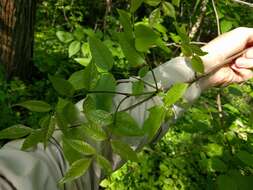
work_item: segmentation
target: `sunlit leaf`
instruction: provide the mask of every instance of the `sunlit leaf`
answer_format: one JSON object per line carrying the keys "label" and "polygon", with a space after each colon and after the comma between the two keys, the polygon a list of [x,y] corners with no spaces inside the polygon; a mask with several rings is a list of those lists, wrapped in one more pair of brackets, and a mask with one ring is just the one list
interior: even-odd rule
{"label": "sunlit leaf", "polygon": [[58,31],[57,33],[56,31],[56,35],[60,41],[64,43],[68,43],[72,41],[74,39],[71,33],[66,32],[62,31]]}
{"label": "sunlit leaf", "polygon": [[145,3],[151,6],[158,6],[161,2],[161,0],[144,0]]}
{"label": "sunlit leaf", "polygon": [[90,63],[92,59],[90,58],[75,58],[74,60],[80,64],[80,65],[84,66],[88,66]]}
{"label": "sunlit leaf", "polygon": [[164,98],[164,102],[167,107],[168,107],[175,103],[181,98],[182,98],[187,89],[188,85],[189,84],[183,83],[179,83],[175,84],[169,89]]}
{"label": "sunlit leaf", "polygon": [[195,71],[200,73],[204,73],[204,65],[202,59],[198,56],[193,56],[191,60],[191,65],[194,70]]}
{"label": "sunlit leaf", "polygon": [[96,154],[96,150],[89,144],[85,142],[80,140],[76,140],[66,139],[66,142],[74,149],[80,153],[86,155],[92,155]]}
{"label": "sunlit leaf", "polygon": [[161,12],[159,8],[158,8],[154,10],[153,10],[150,15],[149,18],[150,23],[152,26],[157,23],[159,22],[161,16]]}
{"label": "sunlit leaf", "polygon": [[174,7],[171,3],[164,1],[162,4],[162,9],[164,13],[166,16],[171,16],[169,17],[175,18],[176,17],[176,13]]}
{"label": "sunlit leaf", "polygon": [[78,160],[73,163],[70,167],[68,171],[66,172],[65,176],[61,179],[59,183],[62,185],[62,184],[72,181],[85,174],[85,173],[88,169],[90,165],[92,160],[89,158],[85,158]]}
{"label": "sunlit leaf", "polygon": [[68,54],[69,52],[69,57],[73,57],[72,56],[77,54],[80,50],[81,46],[81,43],[78,41],[74,41],[69,45]]}

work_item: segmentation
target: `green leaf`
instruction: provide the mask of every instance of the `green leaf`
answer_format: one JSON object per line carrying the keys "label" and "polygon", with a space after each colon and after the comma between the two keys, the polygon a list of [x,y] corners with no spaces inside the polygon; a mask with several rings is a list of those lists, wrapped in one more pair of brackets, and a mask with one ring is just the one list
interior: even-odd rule
{"label": "green leaf", "polygon": [[178,7],[180,6],[180,0],[172,0],[172,4]]}
{"label": "green leaf", "polygon": [[23,125],[17,124],[19,125],[15,125],[7,128],[0,131],[0,140],[5,139],[15,139],[23,137],[31,133],[32,129]]}
{"label": "green leaf", "polygon": [[110,125],[113,134],[123,136],[139,136],[143,135],[143,133],[142,129],[138,126],[137,122],[133,119],[131,115],[126,112],[117,112],[119,113],[115,114],[115,124],[111,126]]}
{"label": "green leaf", "polygon": [[206,152],[209,157],[222,156],[223,152],[223,147],[221,145],[214,143],[209,143],[209,144],[205,146]]}
{"label": "green leaf", "polygon": [[176,13],[174,7],[171,3],[164,1],[162,4],[162,9],[165,15],[168,16],[169,16],[175,19],[176,15]]}
{"label": "green leaf", "polygon": [[51,82],[54,88],[59,94],[63,96],[67,96],[69,97],[73,96],[75,90],[71,83],[64,79],[59,77],[49,75],[49,79]]}
{"label": "green leaf", "polygon": [[43,140],[44,135],[44,131],[40,129],[36,130],[33,130],[30,134],[25,140],[22,145],[22,149],[21,147],[22,150],[26,150],[36,145],[40,142],[43,142],[44,138]]}
{"label": "green leaf", "polygon": [[158,9],[153,10],[150,15],[149,18],[150,25],[152,26],[158,23],[160,19],[161,15],[161,13],[160,8],[156,8]]}
{"label": "green leaf", "polygon": [[84,72],[82,76],[80,76],[81,74],[79,73],[80,81],[80,86],[83,86],[81,87],[87,90],[91,90],[95,88],[98,82],[100,76],[96,67],[94,63],[92,61],[84,70]]}
{"label": "green leaf", "polygon": [[80,112],[76,106],[71,102],[68,102],[64,107],[62,111],[62,115],[65,119],[67,123],[73,125],[77,125],[81,123],[82,123],[82,118],[81,120]]}
{"label": "green leaf", "polygon": [[85,70],[79,70],[81,71],[74,72],[70,77],[68,80],[68,83],[69,81],[75,90],[80,90],[86,88],[87,85],[84,83],[86,83]]}
{"label": "green leaf", "polygon": [[96,150],[89,144],[83,141],[79,140],[77,140],[65,139],[68,144],[74,149],[80,153],[86,155],[92,155],[96,154]]}
{"label": "green leaf", "polygon": [[70,168],[66,173],[64,177],[60,180],[59,184],[61,185],[63,184],[74,180],[85,174],[85,173],[88,169],[91,163],[92,159],[87,158],[83,158],[83,159],[78,160],[73,163]]}
{"label": "green leaf", "polygon": [[140,7],[143,2],[143,0],[131,0],[131,5],[130,12],[133,13]]}
{"label": "green leaf", "polygon": [[86,42],[82,44],[81,49],[83,56],[88,56],[89,58],[91,54],[90,50],[89,43]]}
{"label": "green leaf", "polygon": [[94,110],[90,110],[90,111],[86,113],[87,119],[97,125],[102,126],[106,126],[111,124],[112,122],[112,115],[110,113],[103,110],[99,110],[98,109]]}
{"label": "green leaf", "polygon": [[143,129],[146,134],[148,135],[148,141],[150,141],[154,138],[158,131],[158,130],[161,126],[164,121],[165,117],[165,112],[166,114],[164,107],[160,106],[155,106],[150,109],[149,110],[149,115],[147,119],[145,121],[143,125]]}
{"label": "green leaf", "polygon": [[43,129],[45,134],[44,137],[44,144],[46,147],[47,142],[52,136],[54,132],[56,125],[56,120],[55,116],[51,116],[49,122],[48,126],[45,126]]}
{"label": "green leaf", "polygon": [[149,70],[149,66],[145,66],[143,67],[139,70],[138,75],[142,78],[147,74]]}
{"label": "green leaf", "polygon": [[122,157],[122,159],[126,160],[126,161],[130,160],[133,161],[138,162],[138,158],[136,152],[127,144],[117,140],[112,140],[111,143],[113,151]]}
{"label": "green leaf", "polygon": [[80,41],[84,38],[85,34],[85,33],[81,27],[77,27],[75,31],[74,30],[73,34],[78,41]]}
{"label": "green leaf", "polygon": [[178,24],[176,23],[174,23],[175,27],[177,32],[180,37],[183,44],[189,45],[190,41],[190,39],[187,32],[186,31],[185,25],[178,26]]}
{"label": "green leaf", "polygon": [[112,173],[112,168],[111,164],[106,158],[101,155],[97,155],[96,158],[97,163],[99,164],[102,169],[107,173],[105,174],[108,174]]}
{"label": "green leaf", "polygon": [[94,125],[82,125],[84,133],[85,133],[87,137],[89,137],[94,140],[97,141],[103,141],[107,139],[108,138],[106,133],[105,132],[100,126]]}
{"label": "green leaf", "polygon": [[135,38],[136,36],[135,42],[135,46],[138,51],[143,52],[147,52],[149,48],[156,44],[157,40],[159,39],[159,35],[155,32],[149,27],[145,25],[141,24],[137,24],[139,25],[135,26]]}
{"label": "green leaf", "polygon": [[120,16],[119,18],[120,22],[124,29],[124,32],[126,36],[129,40],[133,40],[134,39],[133,32],[133,28],[131,20],[131,15],[127,12],[123,10],[118,9],[119,16]]}
{"label": "green leaf", "polygon": [[61,98],[60,97],[56,106],[56,110],[55,115],[56,113],[56,118],[57,126],[61,129],[63,133],[65,133],[68,127],[68,123],[66,119],[63,114],[64,107],[70,102]]}
{"label": "green leaf", "polygon": [[144,89],[144,83],[141,81],[135,81],[137,82],[133,82],[132,85],[132,93],[135,94],[139,94],[143,93]]}
{"label": "green leaf", "polygon": [[230,21],[226,20],[222,20],[220,24],[221,26],[221,32],[223,33],[227,32],[231,29],[233,28],[233,23]]}
{"label": "green leaf", "polygon": [[80,64],[80,65],[85,66],[85,67],[89,65],[92,59],[90,58],[75,58],[74,60]]}
{"label": "green leaf", "polygon": [[33,100],[29,100],[21,103],[15,104],[17,105],[25,108],[31,111],[38,112],[49,112],[51,110],[51,106],[47,103],[43,101]]}
{"label": "green leaf", "polygon": [[241,150],[243,151],[239,151],[236,155],[241,161],[247,165],[251,166],[252,168],[253,166],[253,155],[248,152]]}
{"label": "green leaf", "polygon": [[144,4],[145,3],[151,6],[158,6],[161,2],[161,0],[144,0]]}
{"label": "green leaf", "polygon": [[[105,91],[114,92],[116,88],[116,81],[113,75],[109,73],[105,73],[104,75],[103,73],[97,83],[97,85],[94,89],[94,91],[102,91],[107,92]],[[96,108],[102,110],[110,112],[112,107],[112,103],[114,95],[115,94],[109,93],[93,93],[95,94],[91,94],[94,99],[96,103]]]}
{"label": "green leaf", "polygon": [[144,64],[145,62],[145,61],[142,55],[137,52],[135,48],[134,42],[128,40],[128,39],[125,33],[118,33],[118,37],[119,43],[125,56],[128,61],[130,66],[132,67],[136,67]]}
{"label": "green leaf", "polygon": [[227,165],[220,159],[213,157],[215,158],[211,158],[211,167],[213,171],[224,172],[226,172],[227,168]]}
{"label": "green leaf", "polygon": [[191,60],[191,65],[194,70],[195,71],[200,73],[204,73],[204,65],[202,59],[198,56],[193,56]]}
{"label": "green leaf", "polygon": [[193,44],[189,44],[189,46],[192,52],[199,56],[203,56],[208,54],[208,53],[201,50],[198,46]]}
{"label": "green leaf", "polygon": [[190,44],[184,44],[184,42],[181,46],[181,50],[184,56],[188,57],[192,56],[192,50],[190,46],[188,45]]}
{"label": "green leaf", "polygon": [[60,41],[64,43],[68,43],[72,41],[74,39],[71,33],[66,32],[62,31],[58,31],[57,30],[56,35]]}
{"label": "green leaf", "polygon": [[[63,141],[62,142],[63,151],[64,155],[64,159],[65,157],[70,164],[71,164],[78,160],[82,159],[84,156],[84,155],[75,150],[72,146],[70,146],[68,142],[66,140],[67,138],[70,138],[72,134],[70,134],[69,133],[70,137],[68,135],[68,133],[65,133],[67,134],[66,136],[64,135],[62,138]],[[71,130],[68,131],[71,132],[72,132],[72,128]]]}
{"label": "green leaf", "polygon": [[112,70],[111,69],[114,63],[114,60],[112,54],[108,48],[98,39],[93,37],[89,37],[89,43],[92,56],[92,57],[95,62],[95,63],[97,66],[98,67],[106,71]]}
{"label": "green leaf", "polygon": [[181,98],[182,98],[187,89],[188,85],[189,84],[183,83],[176,83],[178,84],[174,84],[171,88],[172,89],[169,89],[164,98],[164,102],[167,107],[168,107],[175,103]]}
{"label": "green leaf", "polygon": [[74,41],[69,45],[68,54],[69,52],[69,57],[73,57],[71,56],[75,55],[80,51],[81,47],[81,43],[78,41]]}
{"label": "green leaf", "polygon": [[83,103],[83,112],[86,114],[91,111],[94,110],[96,110],[96,103],[92,96],[88,95],[87,95]]}

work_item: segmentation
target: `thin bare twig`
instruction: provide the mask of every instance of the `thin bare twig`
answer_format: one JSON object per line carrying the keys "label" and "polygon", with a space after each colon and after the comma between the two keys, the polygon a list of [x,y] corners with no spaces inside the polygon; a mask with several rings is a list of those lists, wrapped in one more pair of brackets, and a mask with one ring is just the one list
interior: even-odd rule
{"label": "thin bare twig", "polygon": [[126,93],[122,92],[112,91],[89,91],[86,93],[91,94],[115,94],[127,96],[141,96],[153,94],[158,92],[156,91],[145,92],[138,94]]}
{"label": "thin bare twig", "polygon": [[231,0],[236,3],[237,3],[248,6],[252,8],[253,8],[253,3],[246,2],[241,0]]}
{"label": "thin bare twig", "polygon": [[129,107],[122,110],[120,111],[123,112],[128,111],[138,106],[139,105],[140,105],[145,102],[153,98],[156,94],[157,93],[153,93],[153,94],[144,99],[137,103],[130,106]]}
{"label": "thin bare twig", "polygon": [[212,3],[215,15],[216,19],[217,27],[217,32],[219,36],[221,34],[220,25],[219,18],[217,10],[216,5],[214,0],[212,0]]}

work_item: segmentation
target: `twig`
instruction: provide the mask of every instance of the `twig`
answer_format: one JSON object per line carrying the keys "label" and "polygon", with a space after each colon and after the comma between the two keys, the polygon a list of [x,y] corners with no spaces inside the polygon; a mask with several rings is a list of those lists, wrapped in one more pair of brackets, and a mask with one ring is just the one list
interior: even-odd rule
{"label": "twig", "polygon": [[249,6],[249,7],[253,8],[253,3],[246,2],[241,0],[232,0],[233,2],[245,5]]}
{"label": "twig", "polygon": [[152,87],[152,88],[156,89],[156,86],[155,86],[151,84],[146,81],[142,80],[142,79],[135,76],[133,76],[131,77],[142,82],[148,86]]}
{"label": "twig", "polygon": [[113,122],[114,126],[116,124],[116,120],[117,114],[119,111],[120,107],[123,103],[123,102],[129,98],[131,96],[127,96],[123,98],[119,103],[115,111]]}
{"label": "twig", "polygon": [[216,6],[214,0],[212,0],[212,3],[215,15],[216,19],[217,27],[217,32],[219,36],[221,34],[220,25],[219,18]]}
{"label": "twig", "polygon": [[201,13],[196,22],[191,29],[190,34],[189,32],[189,36],[192,40],[193,39],[198,31],[203,20],[207,9],[207,5],[209,0],[203,0],[201,6],[202,7],[200,9]]}
{"label": "twig", "polygon": [[156,91],[145,92],[138,94],[126,93],[122,92],[112,91],[89,91],[86,93],[91,94],[115,94],[127,96],[140,96],[153,94],[158,92]]}
{"label": "twig", "polygon": [[[175,43],[167,43],[166,46],[170,46],[181,47],[181,44]],[[190,42],[190,44],[199,45],[205,45],[208,43],[204,42],[197,42],[193,41],[195,42]]]}
{"label": "twig", "polygon": [[157,94],[155,93],[153,93],[153,94],[144,99],[137,103],[133,105],[129,106],[129,107],[122,110],[120,111],[123,112],[124,112],[132,109],[145,102],[151,99],[152,98]]}

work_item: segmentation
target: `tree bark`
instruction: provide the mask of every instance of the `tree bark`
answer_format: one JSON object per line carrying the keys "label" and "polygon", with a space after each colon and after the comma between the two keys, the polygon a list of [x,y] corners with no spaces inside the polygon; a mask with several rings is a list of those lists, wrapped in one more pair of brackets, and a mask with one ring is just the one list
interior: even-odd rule
{"label": "tree bark", "polygon": [[36,5],[36,0],[0,0],[0,64],[4,64],[3,65],[5,69],[7,78],[14,75],[24,79],[30,78],[33,68],[32,59],[33,52],[34,30],[35,21]]}

